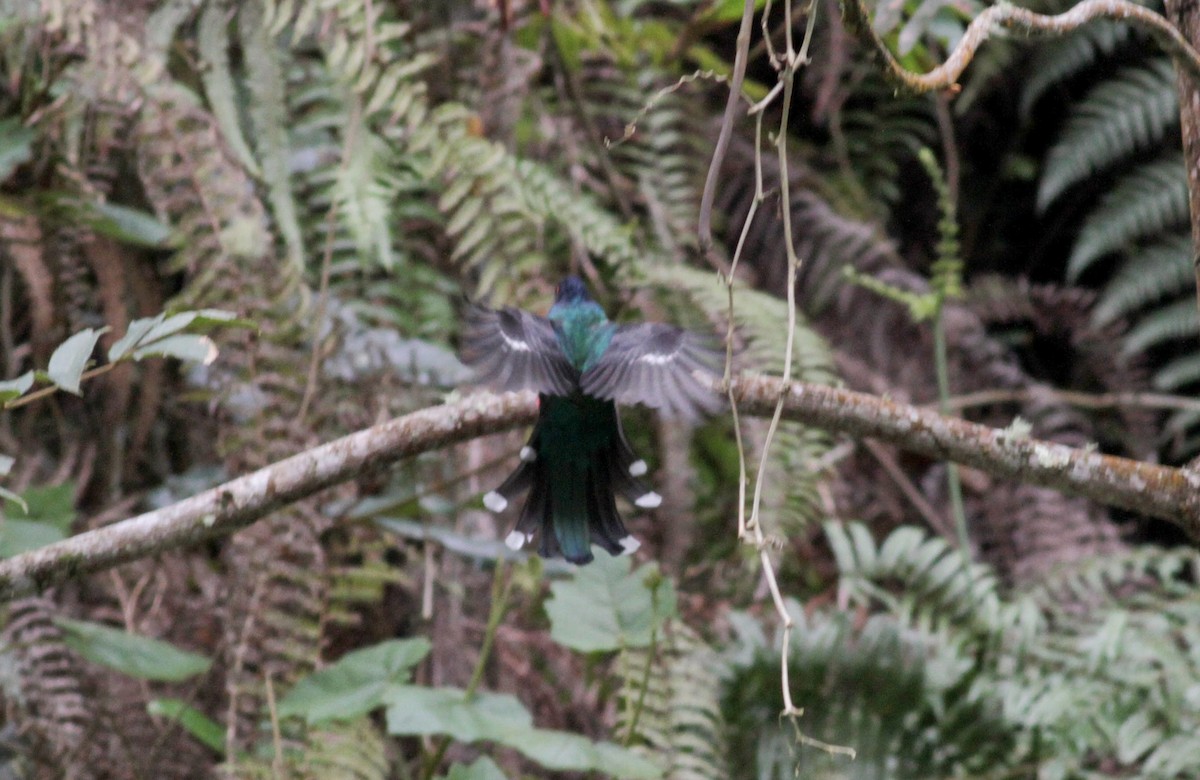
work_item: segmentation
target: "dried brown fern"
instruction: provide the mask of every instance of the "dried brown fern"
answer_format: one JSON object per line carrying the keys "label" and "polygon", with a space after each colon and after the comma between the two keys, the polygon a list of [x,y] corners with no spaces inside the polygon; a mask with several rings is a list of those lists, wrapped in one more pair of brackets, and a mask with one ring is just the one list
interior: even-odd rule
{"label": "dried brown fern", "polygon": [[[27,326],[34,360],[43,365],[48,358],[56,335],[56,318],[54,302],[54,278],[45,258],[43,245],[44,234],[38,219],[31,215],[17,218],[0,215],[0,255],[13,264],[24,286],[24,299],[27,303],[28,321]],[[14,356],[9,355],[7,359],[12,360]]]}
{"label": "dried brown fern", "polygon": [[[243,473],[299,451],[313,442],[309,427],[296,424],[303,394],[306,333],[300,320],[304,310],[296,305],[303,284],[294,265],[274,256],[262,205],[241,165],[224,152],[215,120],[168,87],[148,102],[139,131],[140,170],[144,184],[161,216],[189,234],[178,262],[193,273],[179,301],[185,306],[239,308],[262,324],[256,340],[242,345],[243,351],[230,355],[224,378],[226,410],[220,436],[230,473]],[[265,715],[267,677],[280,690],[319,663],[327,587],[326,560],[319,538],[331,522],[309,501],[284,510],[232,538],[224,554],[228,574],[223,604],[225,639],[222,648],[229,700],[227,724],[230,748],[247,749],[263,736],[258,729]],[[230,246],[229,235],[237,230],[244,243]]]}
{"label": "dried brown fern", "polygon": [[20,600],[9,604],[1,638],[3,642],[4,672],[1,677],[5,703],[5,720],[15,725],[29,748],[28,759],[36,777],[84,778],[96,775],[94,763],[102,754],[89,744],[97,718],[94,699],[88,695],[86,681],[75,657],[65,645],[61,630],[52,622],[58,608],[49,599],[39,597]]}

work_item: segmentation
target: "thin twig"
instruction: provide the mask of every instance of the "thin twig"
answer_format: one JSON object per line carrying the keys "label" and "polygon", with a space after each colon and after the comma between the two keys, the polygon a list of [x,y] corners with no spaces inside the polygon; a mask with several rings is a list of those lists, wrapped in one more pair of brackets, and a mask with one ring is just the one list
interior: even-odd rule
{"label": "thin twig", "polygon": [[732,135],[733,126],[746,70],[751,30],[755,4],[754,0],[745,0],[736,43],[735,59],[730,82],[730,91],[727,100],[718,137],[703,188],[698,219],[698,234],[701,252],[707,255],[713,244],[711,225],[711,217],[717,181]]}
{"label": "thin twig", "polygon": [[605,148],[613,149],[627,142],[636,134],[638,125],[665,97],[676,92],[686,85],[698,80],[707,79],[720,83],[727,83],[727,78],[711,70],[698,69],[692,73],[681,76],[673,83],[659,89],[646,100],[635,115],[626,122],[622,135],[616,139],[603,138]]}
{"label": "thin twig", "polygon": [[[58,392],[61,388],[52,384],[20,396],[0,405],[0,409],[7,411],[23,406]],[[80,383],[102,375],[126,361],[118,361],[98,366],[83,372],[79,378]]]}
{"label": "thin twig", "polygon": [[1128,22],[1147,31],[1174,60],[1176,64],[1200,81],[1200,55],[1180,32],[1163,16],[1129,0],[1084,0],[1065,12],[1057,15],[1045,15],[1005,2],[987,8],[970,23],[955,48],[941,65],[924,74],[913,73],[902,66],[872,27],[864,0],[843,0],[843,13],[849,26],[882,56],[887,65],[889,74],[908,88],[917,92],[947,89],[958,91],[958,79],[972,60],[979,46],[1001,27],[1029,34],[1062,34],[1076,29],[1088,22],[1105,18]]}
{"label": "thin twig", "polygon": [[[800,51],[794,49],[792,31],[792,6],[790,0],[785,0],[784,6],[786,49],[782,59],[775,63],[779,70],[779,82],[782,86],[781,113],[778,132],[775,140],[779,162],[782,221],[788,268],[787,279],[787,298],[788,310],[783,371],[783,383],[790,381],[793,359],[796,319],[795,287],[800,263],[795,251],[789,189],[790,183],[787,147],[789,122],[796,69],[807,62],[807,53],[815,27],[816,1],[809,0],[808,21]],[[751,515],[747,526],[754,537],[764,574],[777,612],[782,622],[783,636],[781,652],[781,685],[784,703],[782,716],[798,716],[803,712],[794,705],[791,695],[789,675],[789,659],[790,636],[794,624],[779,589],[759,515],[770,448],[783,413],[783,399],[781,395],[777,403],[763,443],[752,503]],[[764,21],[769,12],[769,1],[764,9]]]}
{"label": "thin twig", "polygon": [[282,735],[278,715],[271,670],[267,670],[264,675],[265,692],[271,728],[273,753],[272,758],[272,770],[275,778],[285,777],[285,766]]}
{"label": "thin twig", "polygon": [[[959,412],[974,407],[1010,403],[1021,403],[1042,398],[1048,398],[1081,408],[1102,409],[1125,407],[1200,412],[1200,400],[1183,396],[1137,391],[1097,394],[1055,389],[1048,387],[1034,387],[1021,389],[986,390],[947,398],[946,410]],[[926,405],[932,407],[937,406],[937,402]]]}
{"label": "thin twig", "polygon": [[865,448],[879,464],[900,490],[905,497],[925,520],[928,525],[951,544],[958,545],[958,538],[952,523],[948,522],[926,499],[908,477],[892,455],[881,444],[867,438],[863,443]]}

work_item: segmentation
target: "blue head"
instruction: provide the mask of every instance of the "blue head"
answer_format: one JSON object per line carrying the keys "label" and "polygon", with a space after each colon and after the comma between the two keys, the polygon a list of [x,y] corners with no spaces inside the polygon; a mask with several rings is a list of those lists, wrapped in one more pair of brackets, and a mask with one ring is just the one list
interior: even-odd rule
{"label": "blue head", "polygon": [[586,371],[606,350],[614,330],[601,307],[593,301],[584,283],[579,277],[572,275],[564,278],[557,287],[555,301],[548,314],[548,318],[554,323],[561,348],[576,369],[580,371]]}
{"label": "blue head", "polygon": [[559,284],[556,290],[555,304],[577,304],[591,301],[592,299],[585,284],[578,276],[571,275],[564,278]]}

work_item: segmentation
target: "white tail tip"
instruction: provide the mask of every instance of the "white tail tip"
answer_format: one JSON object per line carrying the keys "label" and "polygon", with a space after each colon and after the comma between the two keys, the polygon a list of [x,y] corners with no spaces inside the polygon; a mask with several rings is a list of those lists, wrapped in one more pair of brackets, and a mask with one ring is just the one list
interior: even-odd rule
{"label": "white tail tip", "polygon": [[651,491],[636,499],[635,504],[639,507],[650,509],[659,507],[663,499],[658,493]]}
{"label": "white tail tip", "polygon": [[619,540],[619,543],[623,549],[622,554],[627,555],[634,553],[638,549],[640,548],[641,544],[636,538],[631,535],[629,535]]}
{"label": "white tail tip", "polygon": [[531,447],[525,444],[519,452],[519,459],[524,462],[534,462],[537,458],[537,452]]}
{"label": "white tail tip", "polygon": [[508,534],[505,540],[505,545],[512,550],[517,551],[523,547],[527,540],[525,535],[519,531],[515,530]]}
{"label": "white tail tip", "polygon": [[491,491],[483,496],[483,503],[488,510],[497,513],[503,512],[506,508],[508,504],[507,499],[496,491]]}
{"label": "white tail tip", "polygon": [[629,465],[628,472],[631,476],[638,477],[646,474],[648,470],[648,466],[644,460],[638,459]]}

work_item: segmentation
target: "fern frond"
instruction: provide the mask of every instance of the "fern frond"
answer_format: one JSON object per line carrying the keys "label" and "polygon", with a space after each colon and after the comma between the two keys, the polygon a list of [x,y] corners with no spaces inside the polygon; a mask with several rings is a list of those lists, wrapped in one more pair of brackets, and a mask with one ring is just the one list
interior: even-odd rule
{"label": "fern frond", "polygon": [[479,284],[480,290],[493,290],[501,279],[512,285],[528,269],[545,267],[545,259],[539,247],[543,224],[527,208],[522,191],[513,175],[515,161],[502,146],[479,137],[472,130],[475,120],[465,107],[447,102],[430,111],[413,130],[409,138],[409,152],[424,158],[421,174],[441,191],[436,204],[446,218],[445,231],[455,244],[451,256],[467,269],[481,274]]}
{"label": "fern frond", "polygon": [[347,780],[386,780],[392,776],[392,768],[386,739],[377,726],[368,718],[361,718],[348,723],[331,722],[307,735],[303,753],[297,760],[297,776],[317,778],[343,778]]}
{"label": "fern frond", "polygon": [[12,723],[22,730],[30,743],[32,763],[46,775],[85,775],[96,768],[90,764],[101,756],[89,754],[87,736],[97,722],[96,700],[86,693],[84,677],[77,661],[64,642],[62,632],[53,620],[57,607],[45,598],[19,599],[7,606],[0,646],[0,687],[6,707],[13,713]]}
{"label": "fern frond", "polygon": [[1169,58],[1163,56],[1148,60],[1145,64],[1123,68],[1112,78],[1098,85],[1075,105],[1060,138],[1047,155],[1037,198],[1038,209],[1044,210],[1070,186],[1135,151],[1148,148],[1163,141],[1178,121],[1178,99],[1174,69]]}
{"label": "fern frond", "polygon": [[899,178],[902,163],[915,159],[920,149],[932,144],[938,135],[929,96],[896,96],[892,87],[880,77],[874,75],[863,80],[841,115],[839,132],[843,134],[845,153],[863,190],[875,201],[889,208],[900,200],[902,183]]}
{"label": "fern frond", "polygon": [[[896,529],[878,548],[866,527],[861,524],[825,523],[825,532],[835,556],[841,576],[840,590],[848,596],[867,602],[879,599],[906,622],[931,627],[952,624],[985,637],[994,637],[1001,633],[1008,620],[1002,611],[998,580],[989,567],[972,562],[941,537],[931,537],[923,530],[906,526]],[[894,596],[875,586],[879,582],[896,582],[901,591]]]}
{"label": "fern frond", "polygon": [[555,175],[544,165],[530,160],[518,160],[515,165],[515,172],[519,182],[525,207],[540,220],[551,222],[568,235],[574,238],[593,255],[604,259],[610,268],[630,273],[654,259],[654,251],[649,252],[635,243],[632,228],[624,225],[609,211],[602,207],[592,196],[572,191],[561,177]]}
{"label": "fern frond", "polygon": [[1089,214],[1082,227],[1067,263],[1067,280],[1073,283],[1098,259],[1139,239],[1160,233],[1170,226],[1187,222],[1189,212],[1187,183],[1181,154],[1173,152],[1153,162],[1139,166],[1119,180],[1112,189]]}
{"label": "fern frond", "polygon": [[[830,539],[843,571],[856,572],[852,589],[884,607],[899,621],[904,638],[924,642],[924,671],[954,669],[944,702],[926,693],[907,714],[911,722],[919,721],[926,706],[940,714],[930,727],[942,730],[949,720],[970,735],[980,716],[993,718],[986,731],[1004,746],[999,761],[1048,755],[1066,772],[1082,773],[1105,755],[1140,769],[1143,777],[1168,778],[1196,772],[1200,743],[1193,714],[1182,715],[1169,691],[1196,678],[1200,632],[1194,620],[1198,558],[1195,551],[1141,548],[1060,568],[1041,584],[1017,598],[999,596],[987,573],[974,579],[978,593],[999,606],[992,621],[944,619],[939,611],[973,601],[968,586],[947,602],[943,583],[971,580],[961,559],[917,529],[899,529],[879,548],[862,527],[831,527]],[[962,738],[949,727],[931,742],[942,751]],[[959,711],[968,718],[944,718],[947,702],[968,705]],[[893,671],[896,663],[875,657],[868,662]],[[871,678],[880,691],[889,682]],[[914,777],[934,774],[926,767]],[[1157,767],[1172,767],[1162,775]]]}
{"label": "fern frond", "polygon": [[1110,54],[1133,37],[1131,25],[1121,22],[1104,19],[1085,25],[1067,34],[1047,42],[1037,48],[1028,71],[1028,77],[1022,85],[1019,110],[1022,118],[1028,121],[1034,106],[1047,90]]}
{"label": "fern frond", "polygon": [[1178,358],[1169,362],[1154,374],[1154,386],[1161,390],[1176,390],[1200,381],[1200,354],[1193,352],[1185,356]]}
{"label": "fern frond", "polygon": [[[968,648],[885,614],[874,614],[863,624],[847,612],[817,612],[810,615],[793,601],[789,607],[794,623],[789,664],[795,702],[806,711],[794,725],[779,723],[779,644],[767,644],[756,624],[742,615],[734,622],[741,636],[735,648],[732,675],[725,689],[725,707],[734,729],[732,762],[738,767],[754,767],[745,775],[780,780],[796,777],[923,778],[978,774],[1020,764],[1023,751],[1018,749],[1015,730],[1005,719],[998,694],[979,684]],[[856,750],[856,757],[834,756],[802,743],[799,734]]]}
{"label": "fern frond", "polygon": [[1130,315],[1153,301],[1189,291],[1194,285],[1194,269],[1191,261],[1192,245],[1190,233],[1180,232],[1163,238],[1147,246],[1138,248],[1123,263],[1101,293],[1094,312],[1094,321],[1098,324],[1106,324]]}
{"label": "fern frond", "polygon": [[1156,309],[1141,319],[1129,332],[1122,346],[1122,351],[1127,354],[1137,353],[1170,340],[1190,337],[1200,332],[1200,319],[1197,315],[1196,301],[1189,297]]}
{"label": "fern frond", "polygon": [[238,16],[238,27],[242,53],[247,71],[246,85],[251,96],[248,112],[254,128],[254,144],[261,161],[261,170],[267,186],[274,221],[286,247],[289,261],[299,270],[305,266],[306,253],[291,181],[287,127],[288,119],[285,103],[285,90],[280,51],[266,27],[262,0],[252,0],[241,4]]}
{"label": "fern frond", "polygon": [[694,119],[701,111],[699,94],[677,83],[672,86],[670,76],[658,68],[639,61],[631,67],[615,64],[609,52],[585,60],[581,78],[585,111],[604,127],[628,127],[636,119],[633,132],[621,136],[620,142],[599,150],[596,154],[608,154],[616,171],[636,187],[658,244],[668,254],[680,258],[695,245],[695,224],[704,169],[706,139]]}
{"label": "fern frond", "polygon": [[[894,247],[876,224],[842,213],[828,193],[814,189],[819,185],[812,173],[797,165],[790,172],[792,189],[792,215],[797,254],[803,259],[796,285],[801,310],[816,318],[835,298],[844,285],[843,269],[848,266],[869,271],[902,265]],[[785,290],[786,249],[782,240],[783,232],[778,208],[760,208],[746,234],[743,261],[753,265],[764,289]],[[726,215],[729,240],[734,241],[741,232],[755,197],[755,159],[753,146],[735,139],[723,173],[723,184],[718,191],[717,211]],[[779,175],[777,158],[767,154],[760,157],[765,179],[770,182]]]}
{"label": "fern frond", "polygon": [[[716,780],[732,776],[727,761],[726,728],[719,700],[723,663],[719,655],[682,622],[676,620],[668,628],[653,659],[649,657],[649,648],[622,651],[616,665],[622,672],[620,697],[624,703],[618,732],[628,734],[647,747],[665,768],[667,777],[682,780]],[[636,712],[637,722],[630,720]]]}
{"label": "fern frond", "polygon": [[231,150],[251,175],[259,176],[261,171],[243,132],[239,108],[240,102],[230,63],[229,50],[230,43],[228,18],[230,11],[228,2],[211,2],[204,6],[197,27],[197,47],[204,66],[200,74],[206,96],[223,135]]}

